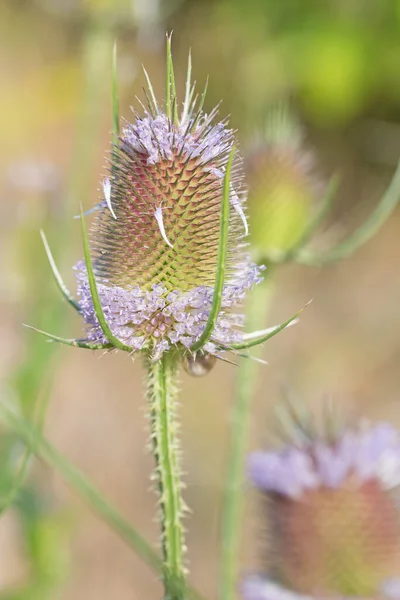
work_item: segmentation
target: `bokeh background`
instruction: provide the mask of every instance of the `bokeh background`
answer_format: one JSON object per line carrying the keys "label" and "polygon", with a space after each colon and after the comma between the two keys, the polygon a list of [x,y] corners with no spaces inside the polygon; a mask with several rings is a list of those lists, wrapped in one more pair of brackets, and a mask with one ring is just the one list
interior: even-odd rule
{"label": "bokeh background", "polygon": [[[97,201],[111,130],[110,80],[112,40],[118,39],[121,114],[130,119],[129,105],[137,106],[136,94],[143,99],[141,63],[145,64],[158,94],[163,92],[165,30],[172,30],[178,90],[183,88],[188,48],[192,49],[195,78],[201,87],[210,75],[207,109],[222,99],[221,111],[238,129],[242,148],[249,147],[272,105],[288,97],[307,133],[307,145],[314,150],[322,182],[333,172],[341,173],[341,190],[327,223],[339,237],[362,221],[375,206],[390,179],[400,155],[400,1],[391,0],[143,0],[2,0],[0,7],[0,340],[1,395],[20,402],[27,416],[34,416],[38,402],[49,403],[44,425],[46,434],[155,545],[157,541],[156,502],[148,479],[153,465],[146,449],[147,437],[142,365],[120,354],[104,356],[51,344],[21,326],[24,321],[66,337],[80,336],[82,324],[57,294],[40,241],[39,230],[43,226],[68,284],[75,287],[71,267],[82,255],[79,222],[73,219],[81,203],[88,209]],[[280,400],[283,386],[288,386],[313,408],[330,395],[340,408],[399,423],[400,301],[400,213],[398,209],[374,239],[347,261],[320,269],[289,264],[276,269],[268,324],[280,323],[313,297],[299,324],[272,340],[262,351],[270,366],[262,367],[254,405],[249,448],[262,444],[270,427],[273,404]],[[103,524],[51,469],[36,461],[31,464],[25,486],[11,509],[0,515],[0,600],[160,598],[161,584],[120,539]],[[229,413],[235,386],[236,367],[222,363],[200,381],[182,374],[182,432],[187,486],[186,499],[193,512],[187,520],[191,580],[207,596],[216,597],[219,562],[219,531]],[[6,494],[15,475],[23,447],[4,431],[0,437],[0,496]],[[242,568],[254,567],[260,517],[250,501],[244,526]]]}

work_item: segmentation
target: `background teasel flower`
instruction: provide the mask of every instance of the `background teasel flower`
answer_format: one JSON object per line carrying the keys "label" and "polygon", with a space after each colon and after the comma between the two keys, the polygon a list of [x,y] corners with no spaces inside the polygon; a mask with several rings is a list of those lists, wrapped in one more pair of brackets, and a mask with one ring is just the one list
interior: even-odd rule
{"label": "background teasel flower", "polygon": [[314,155],[304,147],[304,132],[286,104],[281,104],[270,112],[263,133],[255,142],[246,159],[246,170],[248,177],[250,191],[249,196],[249,212],[250,236],[257,258],[274,261],[293,248],[301,241],[315,212],[317,200],[323,190],[323,186],[316,177]]}
{"label": "background teasel flower", "polygon": [[371,425],[361,422],[355,427],[348,427],[320,435],[310,430],[303,430],[280,449],[254,452],[249,458],[249,473],[251,481],[263,493],[268,521],[267,528],[269,538],[265,574],[247,578],[242,589],[245,600],[264,600],[360,597],[367,598],[400,598],[400,510],[399,497],[400,471],[400,436],[393,426],[385,423]]}

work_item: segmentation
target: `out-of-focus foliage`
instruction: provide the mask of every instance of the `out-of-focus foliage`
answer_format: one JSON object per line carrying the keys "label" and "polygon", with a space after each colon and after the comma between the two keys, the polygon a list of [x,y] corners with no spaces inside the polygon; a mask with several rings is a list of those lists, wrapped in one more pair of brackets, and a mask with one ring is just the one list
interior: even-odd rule
{"label": "out-of-focus foliage", "polygon": [[[397,2],[371,0],[351,2],[332,0],[326,2],[287,0],[277,3],[272,0],[223,0],[219,2],[192,2],[188,20],[200,22],[200,31],[190,32],[209,59],[213,56],[220,71],[220,80],[230,91],[237,112],[245,111],[247,119],[254,125],[265,109],[265,105],[287,93],[295,93],[308,118],[318,124],[335,126],[347,123],[356,116],[373,109],[378,104],[395,112],[399,98],[400,86],[397,75],[397,57],[400,50],[400,10]],[[207,44],[203,43],[207,35]]]}
{"label": "out-of-focus foliage", "polygon": [[[42,338],[22,329],[22,321],[62,335],[69,335],[68,306],[57,296],[40,242],[39,229],[43,226],[69,286],[75,286],[70,267],[78,257],[79,223],[73,220],[81,202],[86,209],[94,203],[111,131],[109,49],[117,36],[121,115],[129,119],[136,93],[142,99],[140,65],[145,62],[157,92],[163,88],[164,31],[173,29],[177,85],[183,87],[188,47],[192,48],[193,63],[200,88],[210,74],[208,108],[223,99],[221,115],[231,114],[234,127],[238,127],[243,149],[251,146],[272,105],[289,97],[317,155],[322,178],[340,168],[344,185],[332,216],[334,238],[342,231],[342,220],[360,223],[385,186],[387,179],[400,154],[400,2],[396,0],[82,0],[3,0],[0,4],[0,323],[0,377],[5,380],[0,392],[17,400],[26,416],[39,423],[36,407],[48,393],[51,398],[47,433],[89,471],[109,495],[152,535],[153,497],[148,495],[148,465],[145,458],[139,366],[119,360],[105,362],[69,349],[60,352]],[[394,420],[398,410],[399,317],[398,242],[399,219],[397,213],[379,236],[354,260],[323,272],[291,266],[277,278],[277,299],[271,310],[278,323],[314,296],[316,300],[298,326],[287,332],[268,355],[270,367],[262,372],[263,384],[253,421],[264,424],[266,407],[278,394],[282,380],[294,381],[312,398],[330,391],[347,397],[373,414],[384,408]],[[14,559],[23,566],[23,578],[8,579],[8,562],[0,571],[0,600],[125,599],[160,596],[158,588],[148,583],[148,575],[113,538],[109,538],[82,512],[82,533],[75,535],[65,497],[55,485],[54,496],[48,493],[46,476],[29,460],[26,478],[7,515],[0,515],[0,543],[8,549],[11,533],[1,536],[7,517],[19,523],[14,534],[23,550]],[[216,368],[202,385],[185,380],[184,426],[185,470],[189,472],[187,495],[194,512],[189,527],[193,579],[210,598],[215,591],[219,523],[215,507],[219,505],[227,397],[231,395],[233,368],[228,365]],[[0,503],[6,497],[18,474],[25,448],[13,437],[0,432]],[[278,225],[272,245],[290,248],[300,236],[304,212],[294,205],[283,210],[278,197]],[[73,551],[69,553],[69,539],[73,533]]]}
{"label": "out-of-focus foliage", "polygon": [[315,165],[315,157],[306,149],[301,128],[287,106],[283,105],[271,111],[259,136],[248,149],[246,159],[246,171],[249,188],[249,212],[250,240],[254,255],[260,259],[270,260],[288,252],[301,242],[318,208],[317,203],[323,195],[323,186],[318,183]]}

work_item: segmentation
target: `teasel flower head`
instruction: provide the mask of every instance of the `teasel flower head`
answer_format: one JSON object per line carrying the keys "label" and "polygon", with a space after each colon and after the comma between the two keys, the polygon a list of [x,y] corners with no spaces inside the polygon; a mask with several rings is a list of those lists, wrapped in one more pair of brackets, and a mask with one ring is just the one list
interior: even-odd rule
{"label": "teasel flower head", "polygon": [[324,187],[316,175],[316,162],[313,154],[305,147],[303,130],[286,104],[282,104],[271,110],[267,118],[264,132],[255,140],[246,157],[246,169],[249,185],[249,215],[250,237],[257,260],[276,260],[299,244],[306,232],[317,206],[317,200]]}
{"label": "teasel flower head", "polygon": [[203,375],[225,351],[239,352],[267,340],[295,320],[296,314],[281,325],[265,330],[247,334],[242,331],[243,321],[240,306],[253,286],[261,281],[263,268],[252,262],[247,246],[246,192],[243,179],[242,162],[234,146],[234,134],[225,121],[219,121],[217,107],[208,114],[203,111],[205,91],[199,98],[191,81],[191,60],[189,55],[185,97],[182,106],[178,104],[171,53],[171,38],[167,37],[166,103],[158,103],[147,73],[146,106],[142,105],[141,114],[134,111],[133,121],[119,125],[117,94],[114,86],[114,135],[107,175],[102,183],[102,199],[94,208],[94,218],[88,236],[83,213],[81,217],[85,256],[75,267],[78,289],[78,300],[74,300],[63,283],[43,233],[43,240],[57,282],[64,296],[79,312],[85,323],[85,338],[78,340],[68,340],[47,334],[51,339],[90,349],[121,349],[132,354],[143,351],[154,360],[171,351],[180,353],[186,368],[192,375]]}
{"label": "teasel flower head", "polygon": [[386,423],[368,424],[360,422],[355,426],[346,426],[333,432],[326,429],[322,435],[313,430],[304,429],[281,447],[255,452],[249,457],[249,477],[262,494],[266,512],[267,548],[261,575],[246,578],[241,591],[245,600],[304,600],[338,598],[400,598],[400,434],[394,427]]}

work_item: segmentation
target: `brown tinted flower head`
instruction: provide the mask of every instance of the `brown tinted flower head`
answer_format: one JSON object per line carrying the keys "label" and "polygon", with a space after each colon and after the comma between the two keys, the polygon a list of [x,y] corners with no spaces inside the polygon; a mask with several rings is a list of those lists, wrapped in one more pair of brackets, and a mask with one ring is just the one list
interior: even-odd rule
{"label": "brown tinted flower head", "polygon": [[[218,121],[216,108],[206,115],[202,108],[204,97],[194,99],[194,88],[191,84],[189,67],[185,100],[180,108],[175,94],[173,74],[170,78],[166,104],[159,106],[149,81],[148,103],[140,115],[135,112],[133,122],[126,122],[113,149],[108,177],[103,182],[104,199],[92,223],[90,242],[93,267],[102,308],[113,335],[134,351],[147,350],[156,358],[174,347],[187,350],[193,347],[202,335],[211,311],[218,264],[221,205],[229,158],[234,145],[234,133],[224,121]],[[246,249],[247,223],[245,213],[246,196],[240,158],[235,156],[228,189],[230,206],[225,273],[220,310],[211,335],[201,350],[214,354],[241,340],[242,315],[235,313],[235,307],[242,302],[250,288],[260,281],[260,269],[252,263]],[[79,262],[76,267],[81,313],[86,323],[87,340],[92,343],[104,344],[108,341],[96,315],[85,262]]]}
{"label": "brown tinted flower head", "polygon": [[244,600],[264,600],[361,597],[366,598],[400,598],[400,519],[398,486],[400,482],[400,436],[393,426],[385,423],[379,423],[372,426],[362,424],[354,428],[348,428],[330,437],[311,436],[302,443],[287,443],[283,448],[256,452],[250,456],[249,465],[250,480],[260,489],[266,501],[269,537],[268,564],[263,575],[248,578],[243,585]]}
{"label": "brown tinted flower head", "polygon": [[249,199],[249,218],[251,242],[259,259],[275,259],[296,246],[301,240],[313,215],[320,187],[314,174],[314,159],[311,153],[304,148],[304,136],[301,128],[285,104],[281,105],[269,115],[264,133],[254,145],[249,154],[246,165],[250,188]]}

